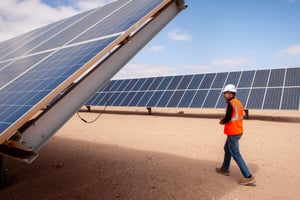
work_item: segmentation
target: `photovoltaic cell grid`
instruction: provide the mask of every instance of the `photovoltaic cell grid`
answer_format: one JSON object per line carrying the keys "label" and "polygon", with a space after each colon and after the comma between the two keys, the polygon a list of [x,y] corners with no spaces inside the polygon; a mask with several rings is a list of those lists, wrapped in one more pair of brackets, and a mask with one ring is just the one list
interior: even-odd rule
{"label": "photovoltaic cell grid", "polygon": [[23,119],[29,112],[33,110],[39,105],[41,108],[51,101],[43,102],[50,96],[54,97],[65,89],[69,85],[63,86],[68,81],[72,82],[75,78],[74,74],[82,69],[84,65],[115,41],[130,28],[142,19],[153,10],[163,4],[170,2],[170,0],[119,0],[105,6],[91,10],[49,25],[0,43],[0,136],[4,134],[7,130]]}
{"label": "photovoltaic cell grid", "polygon": [[224,108],[226,105],[222,92],[223,87],[229,83],[234,84],[238,87],[237,96],[241,101],[246,109],[290,109],[299,110],[300,86],[300,68],[282,68],[280,69],[273,69],[246,71],[200,74],[176,76],[156,77],[136,79],[113,80],[104,87],[93,97],[85,104],[89,106],[126,106],[149,107],[179,107],[202,108]]}

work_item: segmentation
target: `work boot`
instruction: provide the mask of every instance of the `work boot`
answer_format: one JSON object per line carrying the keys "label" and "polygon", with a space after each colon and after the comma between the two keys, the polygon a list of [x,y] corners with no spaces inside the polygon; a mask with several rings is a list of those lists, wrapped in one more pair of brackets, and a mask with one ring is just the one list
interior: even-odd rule
{"label": "work boot", "polygon": [[254,177],[254,176],[249,177],[251,178],[245,178],[241,180],[238,181],[239,184],[245,186],[250,185],[255,183],[256,181]]}
{"label": "work boot", "polygon": [[224,170],[221,168],[216,168],[216,172],[222,174],[226,176],[229,176],[230,174],[229,170]]}

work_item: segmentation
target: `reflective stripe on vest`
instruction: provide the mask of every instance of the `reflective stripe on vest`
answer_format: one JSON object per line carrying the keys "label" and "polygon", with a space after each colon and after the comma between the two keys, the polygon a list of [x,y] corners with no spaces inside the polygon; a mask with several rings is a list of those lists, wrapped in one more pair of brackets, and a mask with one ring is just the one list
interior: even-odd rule
{"label": "reflective stripe on vest", "polygon": [[230,102],[233,104],[231,104],[234,108],[235,114],[236,116],[231,119],[231,121],[242,120],[243,118],[243,113],[241,116],[239,115],[240,113],[239,107],[235,101]]}

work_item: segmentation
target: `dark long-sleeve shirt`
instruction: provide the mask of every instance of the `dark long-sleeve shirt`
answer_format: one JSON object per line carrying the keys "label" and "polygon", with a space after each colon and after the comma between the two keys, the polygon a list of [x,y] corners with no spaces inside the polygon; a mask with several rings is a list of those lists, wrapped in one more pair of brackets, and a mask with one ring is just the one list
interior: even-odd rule
{"label": "dark long-sleeve shirt", "polygon": [[227,105],[225,117],[222,119],[222,122],[225,124],[230,122],[232,117],[233,112],[233,108],[231,104],[229,102],[231,99],[227,101]]}

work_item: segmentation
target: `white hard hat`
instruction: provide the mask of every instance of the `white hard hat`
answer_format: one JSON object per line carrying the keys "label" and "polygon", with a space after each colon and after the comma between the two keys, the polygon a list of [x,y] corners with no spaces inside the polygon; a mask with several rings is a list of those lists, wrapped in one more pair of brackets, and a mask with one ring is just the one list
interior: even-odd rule
{"label": "white hard hat", "polygon": [[236,93],[237,91],[236,86],[232,84],[229,84],[225,86],[222,92],[224,93],[227,92],[232,92]]}

